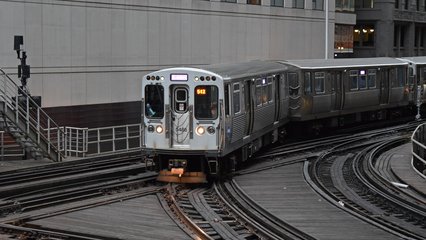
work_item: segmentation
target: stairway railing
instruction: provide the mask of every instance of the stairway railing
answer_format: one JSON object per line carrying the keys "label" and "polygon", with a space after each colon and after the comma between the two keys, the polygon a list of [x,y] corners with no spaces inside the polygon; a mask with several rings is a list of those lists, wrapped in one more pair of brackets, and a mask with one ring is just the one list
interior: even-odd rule
{"label": "stairway railing", "polygon": [[19,86],[0,68],[0,75],[2,76],[0,79],[0,99],[1,111],[3,111],[6,117],[11,121],[46,154],[54,161],[61,161],[66,154],[66,137],[64,132],[41,108],[28,94],[19,90]]}

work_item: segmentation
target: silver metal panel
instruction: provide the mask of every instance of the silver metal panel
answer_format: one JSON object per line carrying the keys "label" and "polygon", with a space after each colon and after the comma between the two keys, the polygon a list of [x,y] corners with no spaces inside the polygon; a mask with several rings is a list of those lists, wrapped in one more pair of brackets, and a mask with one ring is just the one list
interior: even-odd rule
{"label": "silver metal panel", "polygon": [[398,88],[393,88],[391,89],[389,103],[400,103],[402,104],[404,100],[404,89],[405,91],[404,87],[396,87]]}
{"label": "silver metal panel", "polygon": [[275,107],[274,103],[269,105],[255,110],[254,120],[254,124],[253,131],[254,132],[258,131],[269,125],[273,123],[273,120]]}
{"label": "silver metal panel", "polygon": [[375,89],[373,90],[346,92],[345,96],[345,100],[344,109],[349,109],[362,107],[373,106],[379,106],[379,97],[380,91],[379,89]]}
{"label": "silver metal panel", "polygon": [[312,109],[312,113],[320,113],[329,112],[331,108],[331,98],[329,94],[324,94],[326,95],[321,95],[313,96],[313,102]]}
{"label": "silver metal panel", "polygon": [[340,59],[317,59],[295,60],[288,60],[282,62],[288,64],[293,65],[302,69],[321,69],[344,68],[363,67],[380,66],[407,65],[409,64],[398,59],[385,57],[378,58],[362,58]]}
{"label": "silver metal panel", "polygon": [[246,120],[246,116],[244,114],[240,114],[240,115],[233,117],[232,122],[232,137],[231,141],[232,143],[236,141],[240,140],[245,136],[244,131],[246,123],[245,120]]}

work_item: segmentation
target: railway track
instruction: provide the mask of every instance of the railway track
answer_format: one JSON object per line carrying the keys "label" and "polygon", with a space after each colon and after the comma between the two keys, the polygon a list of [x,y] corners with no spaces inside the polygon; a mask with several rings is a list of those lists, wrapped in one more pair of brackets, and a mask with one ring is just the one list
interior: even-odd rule
{"label": "railway track", "polygon": [[166,201],[165,208],[170,208],[173,215],[178,218],[180,222],[185,225],[181,228],[186,228],[195,239],[199,238],[204,239],[315,239],[279,219],[256,203],[245,194],[235,181],[214,183],[210,188],[181,189],[182,185],[175,187],[169,187],[165,196]]}
{"label": "railway track", "polygon": [[407,138],[399,136],[394,136],[393,139],[385,138],[379,141],[366,141],[357,145],[352,142],[343,143],[320,156],[316,160],[309,164],[305,163],[305,171],[308,181],[315,190],[332,203],[346,211],[376,226],[403,238],[414,239],[424,239],[426,226],[425,221],[425,204],[419,204],[419,199],[413,199],[406,196],[401,198],[401,191],[391,182],[384,180],[374,166],[376,157],[386,150],[406,142]]}
{"label": "railway track", "polygon": [[119,156],[100,160],[76,161],[35,168],[30,168],[8,172],[4,172],[0,178],[0,217],[4,218],[10,215],[15,215],[66,203],[107,195],[112,193],[134,189],[145,186],[147,181],[153,181],[157,174],[154,172],[147,171],[145,163],[141,162],[137,156]]}

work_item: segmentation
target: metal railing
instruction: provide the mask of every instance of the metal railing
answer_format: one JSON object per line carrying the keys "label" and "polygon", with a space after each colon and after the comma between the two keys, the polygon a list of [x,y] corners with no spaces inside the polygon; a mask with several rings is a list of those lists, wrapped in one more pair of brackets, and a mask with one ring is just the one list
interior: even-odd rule
{"label": "metal railing", "polygon": [[66,154],[65,133],[41,108],[28,94],[20,90],[19,86],[0,68],[0,93],[0,101],[1,107],[7,118],[11,121],[33,141],[38,147],[55,161],[61,161]]}
{"label": "metal railing", "polygon": [[412,144],[412,165],[415,171],[419,173],[423,178],[426,178],[426,124],[420,124],[413,133],[411,138]]}
{"label": "metal railing", "polygon": [[66,132],[67,141],[66,142],[67,156],[83,157],[128,151],[140,149],[142,141],[141,124],[133,124],[129,125],[124,125],[89,129],[87,128],[82,128],[64,127],[64,131]]}

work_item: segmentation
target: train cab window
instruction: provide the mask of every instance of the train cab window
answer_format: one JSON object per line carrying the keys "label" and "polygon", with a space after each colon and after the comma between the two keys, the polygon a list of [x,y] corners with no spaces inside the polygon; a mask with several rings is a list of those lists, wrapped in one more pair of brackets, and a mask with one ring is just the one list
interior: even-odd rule
{"label": "train cab window", "polygon": [[350,89],[353,90],[358,90],[358,70],[351,70],[349,73],[350,85]]}
{"label": "train cab window", "polygon": [[325,93],[325,73],[323,72],[316,72],[314,76],[315,86],[315,92],[316,94],[320,94]]}
{"label": "train cab window", "polygon": [[233,108],[234,114],[236,114],[241,112],[240,101],[240,83],[234,83],[233,88]]}
{"label": "train cab window", "polygon": [[163,86],[159,85],[147,85],[145,88],[145,115],[149,118],[163,118],[164,116],[164,90]]}
{"label": "train cab window", "polygon": [[376,69],[369,69],[368,72],[368,79],[367,77],[368,84],[368,88],[373,89],[371,88],[376,88]]}
{"label": "train cab window", "polygon": [[359,73],[358,83],[359,89],[366,89],[367,87],[367,72],[364,70],[360,70]]}
{"label": "train cab window", "polygon": [[305,72],[304,77],[305,94],[311,94],[312,92],[312,86],[311,73],[309,72]]}
{"label": "train cab window", "polygon": [[218,118],[218,88],[215,86],[210,86],[197,86],[194,90],[194,109],[195,107],[194,114],[196,119],[208,119],[210,120]]}

